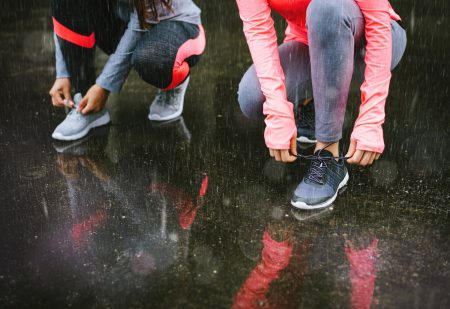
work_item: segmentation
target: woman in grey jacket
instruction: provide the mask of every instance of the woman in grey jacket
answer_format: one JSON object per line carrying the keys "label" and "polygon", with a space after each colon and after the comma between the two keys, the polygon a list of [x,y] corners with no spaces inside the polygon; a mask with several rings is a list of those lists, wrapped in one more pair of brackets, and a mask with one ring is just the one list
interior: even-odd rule
{"label": "woman in grey jacket", "polygon": [[[205,37],[200,18],[201,11],[192,0],[133,0],[131,6],[118,0],[53,0],[53,20],[55,36],[56,80],[50,91],[53,105],[59,107],[66,106],[72,109],[66,118],[53,132],[52,137],[61,140],[74,140],[84,137],[92,128],[109,123],[110,119],[108,112],[104,107],[109,93],[120,91],[131,68],[135,69],[141,78],[148,83],[160,89],[151,105],[148,119],[156,121],[167,121],[178,117],[182,114],[184,96],[189,80],[189,69],[196,64],[205,47]],[[94,59],[96,45],[110,56],[100,75],[96,79]],[[70,90],[73,85],[75,92],[82,93],[72,99]]]}

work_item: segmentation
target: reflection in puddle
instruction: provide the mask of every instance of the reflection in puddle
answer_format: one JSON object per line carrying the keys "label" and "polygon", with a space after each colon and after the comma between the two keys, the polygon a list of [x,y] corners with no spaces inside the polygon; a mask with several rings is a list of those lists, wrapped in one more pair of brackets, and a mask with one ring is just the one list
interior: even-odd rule
{"label": "reflection in puddle", "polygon": [[[395,5],[408,25],[408,50],[393,79],[383,128],[387,150],[376,164],[366,171],[351,167],[349,188],[332,207],[316,212],[293,211],[288,203],[292,192],[305,172],[305,162],[286,165],[277,163],[269,158],[262,139],[263,127],[257,123],[248,123],[240,113],[236,97],[239,79],[251,63],[235,2],[196,0],[204,13],[207,33],[209,46],[191,79],[183,117],[168,123],[153,123],[147,120],[148,107],[155,93],[132,72],[120,96],[111,96],[108,105],[112,118],[111,126],[94,130],[84,139],[73,143],[55,143],[49,135],[65,115],[50,106],[47,91],[55,72],[51,30],[50,1],[2,1],[1,54],[0,99],[0,173],[1,179],[0,210],[1,248],[0,263],[1,308],[47,307],[154,308],[228,308],[232,307],[311,308],[369,308],[448,308],[450,238],[448,229],[450,197],[448,73],[445,68],[449,41],[446,4],[442,1],[396,1]],[[359,107],[359,92],[356,87],[350,95],[345,124],[352,124]],[[107,58],[99,50],[96,61],[103,62]],[[285,26],[276,18],[277,29]]]}

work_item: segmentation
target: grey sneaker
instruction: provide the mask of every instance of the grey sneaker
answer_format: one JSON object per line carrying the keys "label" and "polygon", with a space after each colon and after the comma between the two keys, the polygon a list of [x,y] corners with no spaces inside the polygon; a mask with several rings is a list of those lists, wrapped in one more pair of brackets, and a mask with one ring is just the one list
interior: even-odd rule
{"label": "grey sneaker", "polygon": [[299,143],[312,144],[316,143],[315,132],[315,112],[314,99],[310,100],[306,100],[303,102],[299,102],[299,105],[296,114],[297,136],[297,140]]}
{"label": "grey sneaker", "polygon": [[85,115],[77,111],[77,107],[82,98],[82,94],[78,93],[74,97],[74,107],[70,111],[63,122],[57,126],[52,135],[54,139],[67,141],[80,139],[87,135],[90,130],[97,127],[108,124],[110,121],[110,115],[106,109],[96,113],[92,113]]}
{"label": "grey sneaker", "polygon": [[154,121],[165,121],[174,119],[178,117],[182,114],[184,102],[184,98],[187,87],[189,83],[190,77],[188,77],[184,82],[175,88],[167,91],[159,90],[155,98],[150,106],[149,111],[148,119]]}
{"label": "grey sneaker", "polygon": [[309,169],[302,181],[295,190],[291,203],[295,207],[301,209],[317,209],[327,207],[335,200],[340,189],[348,183],[349,175],[343,159],[337,161],[333,158],[332,154],[326,150],[322,149],[315,152],[316,158],[313,159]]}

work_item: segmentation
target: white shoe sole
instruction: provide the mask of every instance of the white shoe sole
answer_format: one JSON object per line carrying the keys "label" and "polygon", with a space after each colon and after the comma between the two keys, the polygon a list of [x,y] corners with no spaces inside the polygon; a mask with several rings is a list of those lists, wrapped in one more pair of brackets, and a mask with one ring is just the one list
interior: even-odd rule
{"label": "white shoe sole", "polygon": [[181,115],[183,111],[184,101],[184,96],[183,98],[183,102],[181,103],[181,107],[176,113],[163,117],[162,117],[157,114],[153,114],[149,113],[148,118],[149,120],[153,121],[157,121],[161,122],[162,121],[166,121],[173,120],[181,116]]}
{"label": "white shoe sole", "polygon": [[314,140],[308,138],[304,136],[301,136],[297,138],[297,141],[300,143],[305,143],[312,144],[317,142],[318,141],[314,139]]}
{"label": "white shoe sole", "polygon": [[82,131],[76,134],[68,136],[65,136],[59,133],[60,132],[55,132],[52,134],[52,138],[55,139],[65,141],[69,141],[76,140],[82,138],[88,134],[91,129],[108,124],[110,121],[110,116],[108,112],[102,116],[91,123]]}
{"label": "white shoe sole", "polygon": [[349,176],[348,171],[344,178],[339,185],[337,190],[335,194],[329,199],[319,204],[315,205],[309,205],[303,202],[295,202],[291,200],[291,204],[296,208],[306,210],[310,210],[324,208],[332,204],[335,200],[339,192],[339,190],[343,188],[347,183],[349,179]]}

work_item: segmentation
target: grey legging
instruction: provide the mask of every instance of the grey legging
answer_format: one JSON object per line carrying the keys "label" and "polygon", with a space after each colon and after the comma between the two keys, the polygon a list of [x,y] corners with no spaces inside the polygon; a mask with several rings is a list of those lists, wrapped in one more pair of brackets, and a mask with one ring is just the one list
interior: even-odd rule
{"label": "grey legging", "polygon": [[[315,113],[316,139],[323,142],[336,142],[342,138],[342,130],[350,84],[354,71],[356,80],[362,83],[364,68],[364,48],[365,44],[364,33],[364,17],[354,0],[342,0],[340,1],[313,1],[310,5],[307,12],[307,24],[309,32],[317,35],[309,35],[309,46],[295,41],[285,42],[279,46],[280,61],[284,72],[288,100],[293,103],[308,98],[314,97],[315,105]],[[252,119],[263,119],[263,104],[265,99],[253,64],[244,75],[239,85],[238,98],[241,109],[245,116]],[[406,32],[397,22],[392,21],[392,69],[399,63],[406,47]]]}

